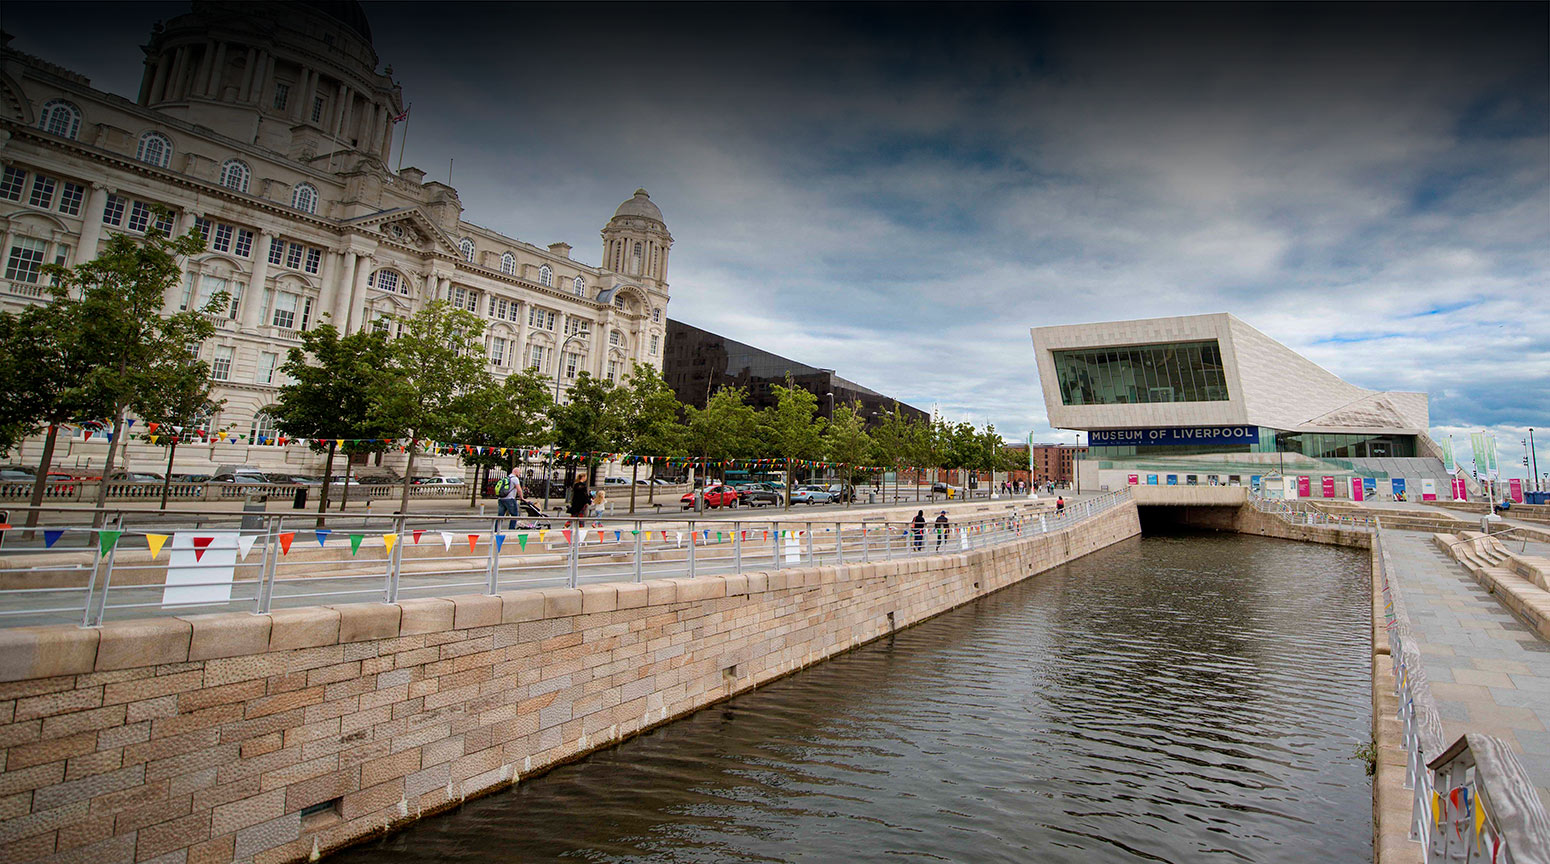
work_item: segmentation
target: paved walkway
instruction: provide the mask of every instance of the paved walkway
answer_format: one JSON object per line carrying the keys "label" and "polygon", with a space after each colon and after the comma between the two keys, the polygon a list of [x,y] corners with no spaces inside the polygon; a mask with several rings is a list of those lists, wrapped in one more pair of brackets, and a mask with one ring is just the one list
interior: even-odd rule
{"label": "paved walkway", "polygon": [[[1384,538],[1444,727],[1444,741],[1450,743],[1467,730],[1500,737],[1519,755],[1546,805],[1550,809],[1550,645],[1519,621],[1490,595],[1464,567],[1442,553],[1425,532],[1385,531]],[[1528,554],[1547,554],[1546,544],[1529,544]]]}

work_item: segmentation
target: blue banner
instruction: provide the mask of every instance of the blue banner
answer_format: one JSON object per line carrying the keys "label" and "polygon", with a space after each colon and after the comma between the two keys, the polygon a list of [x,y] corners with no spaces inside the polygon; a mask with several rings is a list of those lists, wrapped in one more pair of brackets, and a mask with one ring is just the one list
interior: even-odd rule
{"label": "blue banner", "polygon": [[1259,440],[1259,427],[1250,425],[1238,426],[1170,427],[1105,430],[1093,430],[1088,433],[1089,446],[1170,446],[1231,445],[1256,444]]}

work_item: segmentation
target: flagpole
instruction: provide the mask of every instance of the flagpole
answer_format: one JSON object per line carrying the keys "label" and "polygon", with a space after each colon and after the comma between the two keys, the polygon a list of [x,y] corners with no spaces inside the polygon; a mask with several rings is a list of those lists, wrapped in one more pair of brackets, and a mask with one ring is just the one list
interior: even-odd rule
{"label": "flagpole", "polygon": [[401,171],[404,151],[406,145],[408,124],[410,119],[409,115],[412,113],[412,102],[410,102],[405,111],[403,133],[401,137],[397,167],[396,171]]}

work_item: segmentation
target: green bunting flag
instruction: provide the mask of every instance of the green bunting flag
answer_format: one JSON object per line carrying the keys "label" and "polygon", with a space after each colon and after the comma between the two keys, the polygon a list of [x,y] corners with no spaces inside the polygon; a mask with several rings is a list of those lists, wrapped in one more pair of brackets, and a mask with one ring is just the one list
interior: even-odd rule
{"label": "green bunting flag", "polygon": [[524,551],[528,540],[528,536],[525,532],[518,535],[519,548]]}
{"label": "green bunting flag", "polygon": [[352,534],[349,536],[352,552],[352,556],[357,553],[364,539],[364,534]]}
{"label": "green bunting flag", "polygon": [[123,532],[116,530],[104,530],[99,532],[99,555],[106,555],[109,551],[113,549]]}

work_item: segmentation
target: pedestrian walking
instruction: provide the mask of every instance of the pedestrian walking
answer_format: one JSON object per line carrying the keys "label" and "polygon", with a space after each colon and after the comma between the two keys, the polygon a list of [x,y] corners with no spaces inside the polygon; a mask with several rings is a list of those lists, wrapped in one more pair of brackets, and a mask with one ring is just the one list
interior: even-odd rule
{"label": "pedestrian walking", "polygon": [[574,518],[580,519],[585,517],[591,501],[591,497],[586,480],[583,478],[576,481],[572,488],[567,510],[568,514]]}
{"label": "pedestrian walking", "polygon": [[935,550],[939,552],[946,540],[949,530],[949,520],[946,510],[941,510],[935,521],[936,541]]}
{"label": "pedestrian walking", "polygon": [[509,474],[496,482],[495,490],[498,497],[498,516],[510,516],[508,531],[516,528],[516,517],[520,515],[519,503],[525,496],[519,477],[515,469],[512,469]]}
{"label": "pedestrian walking", "polygon": [[1065,503],[1062,496],[1057,498],[1056,507],[1056,515],[1063,515],[1065,508]]}
{"label": "pedestrian walking", "polygon": [[910,533],[912,535],[913,547],[916,552],[923,551],[924,539],[924,534],[926,521],[923,514],[923,510],[918,510],[916,515],[911,523]]}
{"label": "pedestrian walking", "polygon": [[605,489],[599,488],[591,496],[589,512],[593,518],[598,518],[602,516],[604,512],[606,503]]}

